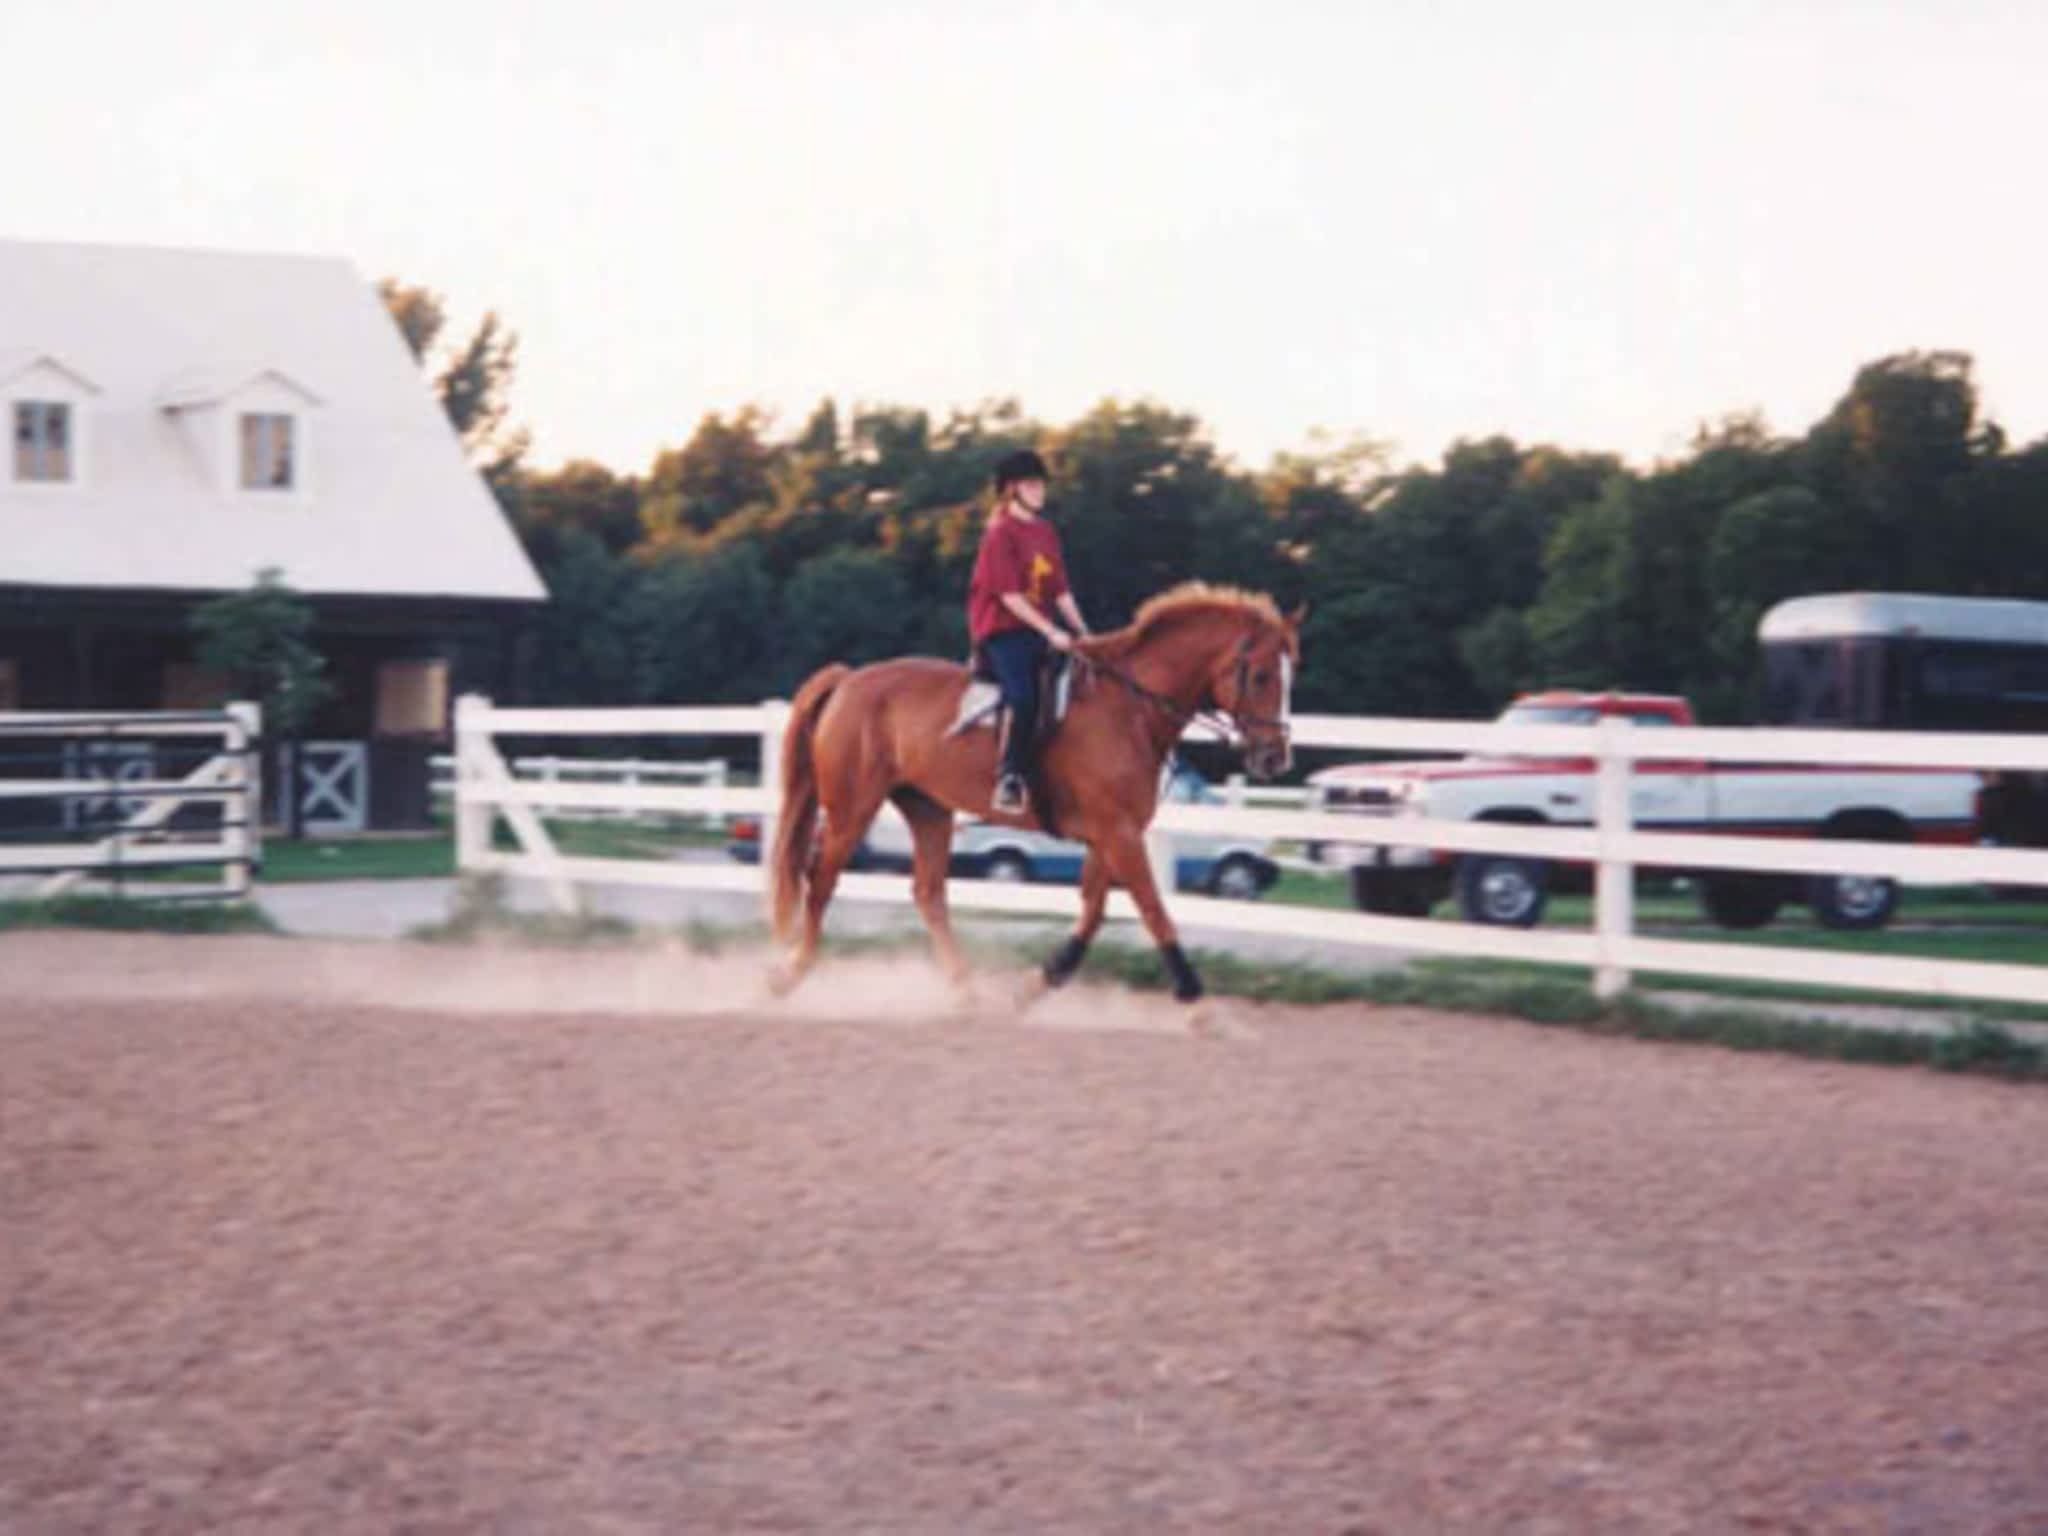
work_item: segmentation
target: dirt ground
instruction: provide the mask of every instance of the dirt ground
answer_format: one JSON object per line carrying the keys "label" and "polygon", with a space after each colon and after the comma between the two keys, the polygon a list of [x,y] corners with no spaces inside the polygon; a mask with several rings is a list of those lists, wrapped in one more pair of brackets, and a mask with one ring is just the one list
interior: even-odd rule
{"label": "dirt ground", "polygon": [[994,989],[969,1019],[910,961],[839,962],[791,1009],[764,1004],[754,962],[662,953],[440,951],[420,946],[20,933],[0,940],[0,1531],[112,1531],[1942,1531],[2048,1531],[2048,1091],[1991,1081],[1622,1041],[1403,1009],[1243,1010],[1239,1039],[1189,1039],[1166,1002],[1087,990],[1019,1018]]}

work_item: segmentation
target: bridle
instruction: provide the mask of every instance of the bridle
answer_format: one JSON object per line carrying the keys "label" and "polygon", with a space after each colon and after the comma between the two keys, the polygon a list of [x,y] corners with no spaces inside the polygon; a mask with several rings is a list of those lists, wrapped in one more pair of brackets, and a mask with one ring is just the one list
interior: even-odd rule
{"label": "bridle", "polygon": [[[1135,677],[1108,662],[1076,652],[1075,660],[1106,675],[1139,698],[1172,716],[1180,727],[1199,722],[1225,740],[1240,734],[1248,741],[1254,730],[1263,729],[1278,732],[1284,742],[1292,732],[1287,716],[1252,716],[1219,708],[1189,708],[1139,682]],[[1248,634],[1241,640],[1236,656],[1235,695],[1241,702],[1248,696],[1254,637]]]}

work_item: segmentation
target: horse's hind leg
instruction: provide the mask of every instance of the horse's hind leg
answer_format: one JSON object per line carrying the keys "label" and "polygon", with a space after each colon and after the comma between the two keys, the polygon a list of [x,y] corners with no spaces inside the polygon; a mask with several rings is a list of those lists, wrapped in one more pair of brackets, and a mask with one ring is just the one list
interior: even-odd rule
{"label": "horse's hind leg", "polygon": [[840,876],[857,851],[881,802],[878,793],[851,802],[852,814],[846,814],[849,799],[828,796],[807,879],[801,933],[796,948],[770,983],[778,997],[794,990],[816,963],[824,917]]}
{"label": "horse's hind leg", "polygon": [[957,986],[965,983],[968,969],[951,928],[947,899],[947,886],[954,826],[953,812],[915,790],[905,789],[891,797],[909,825],[913,840],[913,890],[915,901],[932,937],[936,959],[947,978]]}

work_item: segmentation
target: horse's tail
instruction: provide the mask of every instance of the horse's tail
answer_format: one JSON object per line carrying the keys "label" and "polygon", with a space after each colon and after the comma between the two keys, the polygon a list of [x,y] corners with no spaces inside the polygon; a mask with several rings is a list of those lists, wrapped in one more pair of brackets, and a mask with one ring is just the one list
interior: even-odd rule
{"label": "horse's tail", "polygon": [[833,664],[819,670],[804,683],[794,699],[783,737],[781,761],[781,799],[771,859],[771,906],[774,931],[780,942],[793,942],[820,808],[812,744],[818,719],[838,686],[852,670],[843,664]]}

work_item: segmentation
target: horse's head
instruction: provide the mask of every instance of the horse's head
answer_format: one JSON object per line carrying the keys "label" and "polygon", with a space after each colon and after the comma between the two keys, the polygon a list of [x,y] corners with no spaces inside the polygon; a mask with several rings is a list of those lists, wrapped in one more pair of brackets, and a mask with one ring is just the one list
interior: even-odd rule
{"label": "horse's head", "polygon": [[1230,716],[1245,743],[1245,765],[1254,778],[1271,779],[1287,771],[1292,765],[1291,726],[1291,692],[1300,657],[1299,631],[1307,609],[1298,609],[1274,622],[1270,606],[1264,615],[1248,611],[1240,639],[1222,654],[1210,678],[1210,692],[1218,707]]}

